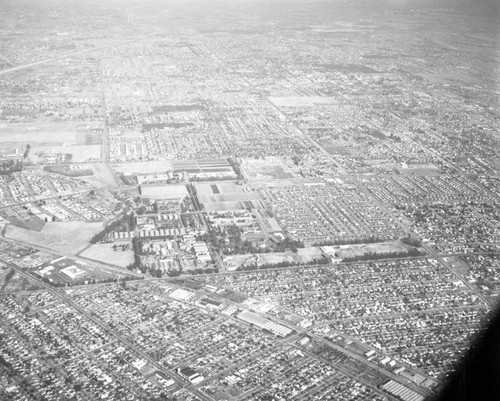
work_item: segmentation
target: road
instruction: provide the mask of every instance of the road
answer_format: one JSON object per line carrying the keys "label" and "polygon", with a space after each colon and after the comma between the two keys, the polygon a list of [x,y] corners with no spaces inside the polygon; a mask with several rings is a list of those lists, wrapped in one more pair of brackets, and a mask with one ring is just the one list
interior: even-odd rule
{"label": "road", "polygon": [[61,59],[71,56],[92,52],[99,51],[105,49],[123,45],[146,39],[150,37],[150,35],[142,35],[144,36],[136,37],[131,39],[118,42],[107,45],[81,50],[70,52],[65,53],[58,56],[48,58],[35,62],[14,67],[4,70],[0,70],[0,76],[5,75],[17,71],[30,68],[36,66]]}
{"label": "road", "polygon": [[53,250],[53,249],[38,245],[35,245],[24,241],[8,239],[9,238],[0,238],[0,241],[6,242],[15,245],[20,245],[54,255],[54,257],[65,257],[70,258],[74,260],[82,262],[84,264],[90,265],[104,269],[111,272],[134,277],[141,278],[142,276],[126,269],[118,266],[101,262],[97,262],[93,260],[79,256],[74,255],[70,253],[61,252]]}
{"label": "road", "polygon": [[147,34],[120,41],[106,45],[80,50],[65,53],[57,56],[51,57],[31,63],[25,64],[0,71],[0,76],[8,74],[12,72],[18,71],[61,59],[71,56],[93,52],[102,50],[127,44],[147,39],[156,34],[161,33],[160,29],[151,25],[134,22],[134,16],[131,11],[134,8],[130,8],[125,10],[127,17],[127,22],[131,25],[139,27],[145,27],[148,32]]}

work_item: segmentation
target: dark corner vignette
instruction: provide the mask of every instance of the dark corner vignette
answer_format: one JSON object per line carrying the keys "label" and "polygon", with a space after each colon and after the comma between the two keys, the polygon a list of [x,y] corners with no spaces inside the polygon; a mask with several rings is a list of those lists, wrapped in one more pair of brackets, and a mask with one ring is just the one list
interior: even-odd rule
{"label": "dark corner vignette", "polygon": [[462,359],[457,365],[456,369],[442,389],[437,398],[437,401],[491,401],[500,400],[500,309],[497,303],[496,309],[492,314],[489,322],[478,335],[467,352]]}

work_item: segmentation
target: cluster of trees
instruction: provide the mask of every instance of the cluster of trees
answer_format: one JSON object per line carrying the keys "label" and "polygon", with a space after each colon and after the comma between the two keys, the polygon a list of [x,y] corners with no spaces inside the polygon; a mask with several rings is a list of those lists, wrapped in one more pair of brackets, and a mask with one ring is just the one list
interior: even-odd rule
{"label": "cluster of trees", "polygon": [[126,185],[132,186],[137,184],[137,180],[135,176],[126,176],[122,173],[121,172],[118,176],[121,181]]}
{"label": "cluster of trees", "polygon": [[343,258],[343,262],[352,262],[361,261],[376,260],[396,258],[409,257],[413,257],[422,256],[426,253],[416,249],[408,249],[410,250],[395,252],[382,252],[384,253],[369,252],[361,255],[357,255],[352,257],[347,257]]}
{"label": "cluster of trees", "polygon": [[225,255],[253,253],[259,252],[257,248],[253,246],[252,242],[247,240],[243,241],[241,237],[241,229],[236,225],[234,224],[223,228],[216,226],[211,226],[206,233],[197,237],[197,239],[206,242]]}
{"label": "cluster of trees", "polygon": [[283,252],[287,250],[292,250],[293,252],[297,252],[299,248],[304,248],[305,246],[303,242],[299,240],[293,240],[287,237],[283,238],[285,239],[273,243],[275,244],[274,251],[279,252]]}
{"label": "cluster of trees", "polygon": [[0,175],[6,175],[10,174],[14,172],[18,172],[23,170],[23,162],[18,160],[5,160],[0,163]]}
{"label": "cluster of trees", "polygon": [[15,274],[15,270],[11,268],[4,278],[4,282],[1,288],[0,287],[0,291],[1,293],[8,284]]}
{"label": "cluster of trees", "polygon": [[[42,281],[52,286],[57,287],[70,287],[76,285],[82,285],[81,281],[75,282],[77,283],[69,282],[55,282],[51,281],[46,277],[42,277]],[[107,277],[103,278],[95,278],[87,280],[88,284],[93,284],[106,283],[117,282],[121,279],[113,277],[112,277]],[[125,280],[136,280],[139,278],[133,277],[126,277]]]}
{"label": "cluster of trees", "polygon": [[359,244],[378,243],[383,242],[387,240],[387,238],[383,238],[379,236],[371,235],[373,236],[367,237],[345,238],[339,238],[334,240],[322,241],[314,243],[313,246],[327,246],[344,245]]}
{"label": "cluster of trees", "polygon": [[199,268],[197,269],[189,270],[188,273],[193,275],[206,274],[218,273],[219,272],[218,268],[209,268],[205,269]]}
{"label": "cluster of trees", "polygon": [[163,274],[163,271],[160,269],[153,269],[151,268],[147,270],[149,271],[149,272],[153,277],[162,278]]}
{"label": "cluster of trees", "polygon": [[198,199],[196,189],[194,185],[190,183],[189,182],[186,186],[193,202],[194,207],[196,211],[201,211],[202,209],[202,207]]}
{"label": "cluster of trees", "polygon": [[323,259],[312,260],[308,262],[304,263],[295,262],[291,261],[284,261],[277,263],[268,263],[260,265],[255,264],[243,266],[239,267],[235,270],[240,271],[263,270],[267,269],[284,268],[300,266],[304,266],[323,265],[329,264],[329,260],[325,258],[321,258]]}
{"label": "cluster of trees", "polygon": [[25,151],[23,155],[23,157],[25,160],[28,156],[31,148],[31,146],[32,145],[28,144],[27,143]]}
{"label": "cluster of trees", "polygon": [[171,277],[176,277],[180,276],[182,272],[179,270],[172,270],[168,271],[168,276]]}
{"label": "cluster of trees", "polygon": [[237,175],[238,179],[243,180],[244,178],[244,176],[241,170],[241,168],[240,164],[238,160],[234,158],[228,158],[228,161],[231,166]]}
{"label": "cluster of trees", "polygon": [[45,166],[43,169],[48,172],[55,173],[66,176],[71,177],[76,177],[89,176],[94,175],[94,173],[92,169],[83,169],[71,170],[68,165],[48,165],[50,166]]}
{"label": "cluster of trees", "polygon": [[198,240],[207,242],[208,243],[225,255],[244,254],[251,254],[275,252],[283,252],[289,250],[297,252],[299,248],[304,248],[304,245],[302,241],[292,240],[287,237],[282,240],[275,240],[269,243],[270,246],[262,247],[258,247],[248,240],[243,241],[241,229],[237,225],[233,224],[223,228],[211,226],[206,233],[197,237]]}
{"label": "cluster of trees", "polygon": [[401,242],[403,243],[417,248],[422,246],[422,242],[419,240],[408,235],[402,238],[401,237]]}
{"label": "cluster of trees", "polygon": [[135,229],[136,223],[136,218],[134,213],[128,214],[123,213],[117,219],[106,225],[101,231],[94,235],[90,241],[93,245],[94,244],[101,242],[105,239],[107,235],[114,231],[122,229],[126,231],[130,231]]}
{"label": "cluster of trees", "polygon": [[130,270],[139,269],[143,274],[147,272],[147,268],[142,264],[140,254],[141,248],[141,244],[139,240],[139,238],[135,237],[132,240],[132,247],[134,254],[134,262],[128,265],[127,268]]}
{"label": "cluster of trees", "polygon": [[233,180],[235,179],[234,175],[227,175],[227,176],[207,177],[203,177],[191,176],[189,179],[190,182],[208,182],[226,180]]}

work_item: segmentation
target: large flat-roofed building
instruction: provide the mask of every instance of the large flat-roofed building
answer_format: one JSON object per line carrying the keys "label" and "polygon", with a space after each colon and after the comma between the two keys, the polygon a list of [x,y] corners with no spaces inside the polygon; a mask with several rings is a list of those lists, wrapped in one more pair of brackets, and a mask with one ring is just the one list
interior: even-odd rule
{"label": "large flat-roofed building", "polygon": [[293,332],[291,329],[287,327],[274,322],[267,318],[261,316],[253,312],[245,310],[238,314],[237,317],[245,322],[253,324],[262,329],[267,330],[278,336],[285,337]]}
{"label": "large flat-roofed building", "polygon": [[391,379],[390,381],[381,386],[381,390],[382,389],[399,398],[404,401],[424,401],[424,396]]}
{"label": "large flat-roofed building", "polygon": [[60,272],[68,277],[73,280],[77,279],[85,275],[86,271],[77,267],[73,265],[60,270]]}

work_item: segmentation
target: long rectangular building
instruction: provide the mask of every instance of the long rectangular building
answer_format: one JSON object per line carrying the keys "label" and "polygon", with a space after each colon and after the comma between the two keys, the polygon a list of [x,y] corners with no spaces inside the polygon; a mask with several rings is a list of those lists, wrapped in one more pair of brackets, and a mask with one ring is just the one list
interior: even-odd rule
{"label": "long rectangular building", "polygon": [[404,401],[424,401],[424,396],[391,379],[390,381],[381,386],[381,390],[382,389]]}
{"label": "long rectangular building", "polygon": [[291,329],[287,327],[274,322],[267,318],[261,316],[251,311],[246,310],[241,312],[237,315],[239,319],[252,324],[262,329],[268,330],[274,334],[281,337],[285,337],[293,332]]}

